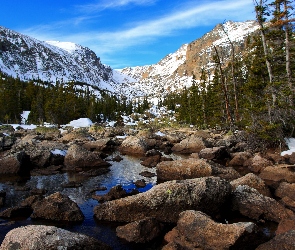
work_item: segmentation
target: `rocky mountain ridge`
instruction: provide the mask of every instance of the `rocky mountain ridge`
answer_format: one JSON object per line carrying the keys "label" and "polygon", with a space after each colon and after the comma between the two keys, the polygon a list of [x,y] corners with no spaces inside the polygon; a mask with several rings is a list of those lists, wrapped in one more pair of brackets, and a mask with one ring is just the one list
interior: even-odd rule
{"label": "rocky mountain ridge", "polygon": [[18,77],[22,80],[28,80],[39,79],[54,83],[57,81],[64,82],[72,81],[90,84],[96,89],[105,89],[114,92],[113,85],[120,85],[126,77],[128,81],[133,81],[128,76],[124,76],[120,73],[101,63],[100,58],[90,49],[74,43],[68,42],[48,41],[44,42],[8,29],[0,26],[0,70],[9,75],[14,77]]}
{"label": "rocky mountain ridge", "polygon": [[202,67],[211,73],[214,66],[212,58],[215,45],[222,52],[225,64],[230,57],[231,53],[230,40],[233,44],[237,55],[243,50],[246,37],[259,29],[259,25],[255,21],[237,22],[229,21],[223,24],[219,24],[211,31],[207,33],[202,37],[188,44],[183,44],[176,52],[171,53],[155,64],[151,65],[132,67],[125,68],[121,70],[115,70],[101,63],[100,58],[96,56],[92,50],[73,43],[51,41],[43,42],[38,40],[13,31],[0,26],[0,71],[19,78],[23,80],[39,79],[51,82],[60,81],[66,82],[71,80],[88,84],[94,87],[94,89],[104,89],[112,92],[117,95],[123,95],[131,98],[145,96],[158,98],[172,91],[191,86],[193,74],[198,80]]}
{"label": "rocky mountain ridge", "polygon": [[236,54],[240,54],[244,46],[246,37],[259,29],[259,27],[256,21],[236,22],[229,21],[225,23],[216,25],[214,29],[206,34],[202,37],[188,44],[182,45],[179,50],[168,55],[158,63],[147,66],[127,68],[122,69],[121,72],[137,80],[137,82],[132,84],[140,89],[144,86],[149,86],[147,95],[157,96],[178,89],[191,86],[193,74],[198,79],[202,68],[211,71],[214,65],[212,56],[214,47],[215,46],[222,51],[225,63],[230,58],[231,52],[230,40],[233,43]]}

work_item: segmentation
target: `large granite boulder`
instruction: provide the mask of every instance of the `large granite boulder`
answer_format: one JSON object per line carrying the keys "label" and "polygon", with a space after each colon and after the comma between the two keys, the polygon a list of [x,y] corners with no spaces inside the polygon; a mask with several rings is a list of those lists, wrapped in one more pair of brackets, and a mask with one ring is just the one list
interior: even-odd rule
{"label": "large granite boulder", "polygon": [[229,162],[229,166],[243,166],[246,161],[250,158],[251,158],[251,154],[248,152],[238,152],[233,154],[232,153],[232,158]]}
{"label": "large granite boulder", "polygon": [[18,174],[20,175],[29,173],[31,169],[30,158],[25,152],[21,151],[13,154],[9,154],[0,159],[0,174]]}
{"label": "large granite boulder", "polygon": [[242,222],[230,224],[224,224],[218,223],[213,220],[207,215],[199,211],[189,210],[181,213],[176,227],[165,236],[165,240],[169,242],[162,250],[175,249],[208,249],[212,250],[231,249],[253,249],[263,241],[259,240],[259,234],[257,234],[257,228],[255,224],[251,222]]}
{"label": "large granite boulder", "polygon": [[84,220],[84,216],[77,204],[68,197],[58,192],[46,197],[40,201],[36,201],[33,205],[33,213],[30,218],[43,219],[57,221],[61,221],[80,222]]}
{"label": "large granite boulder", "polygon": [[223,207],[229,200],[231,192],[231,187],[228,181],[215,177],[205,177],[201,178],[178,181],[170,181],[157,185],[148,191],[147,192],[116,200],[107,202],[96,206],[94,210],[94,215],[96,219],[101,220],[108,221],[131,222],[149,217],[153,217],[162,222],[177,222],[178,218],[180,212],[191,209],[197,209],[205,212],[210,215],[215,216],[221,211]]}
{"label": "large granite boulder", "polygon": [[157,178],[159,182],[167,181],[172,180],[180,180],[197,178],[210,176],[214,176],[222,178],[230,181],[239,178],[240,174],[234,169],[230,167],[225,167],[213,162],[209,162],[203,159],[191,158],[179,160],[171,161],[165,161],[158,163],[156,167],[157,173]]}
{"label": "large granite boulder", "polygon": [[36,225],[27,226],[16,228],[7,233],[0,247],[0,250],[13,250],[11,249],[20,250],[38,250],[43,249],[58,250],[62,249],[73,250],[79,250],[85,249],[94,250],[98,249],[103,250],[109,250],[112,248],[95,239],[85,235],[77,233],[73,233],[63,229],[52,226]]}
{"label": "large granite boulder", "polygon": [[232,181],[229,183],[232,185],[233,189],[236,189],[238,186],[243,185],[247,185],[250,187],[254,188],[260,193],[265,196],[271,197],[272,196],[270,191],[268,187],[262,179],[256,175],[252,173],[250,173],[242,177]]}
{"label": "large granite boulder", "polygon": [[264,196],[257,191],[257,190],[246,185],[241,185],[236,188],[233,192],[232,201],[234,211],[239,211],[241,214],[250,218],[258,220],[261,219],[279,222],[283,219],[290,218],[294,219],[295,217],[293,212],[285,207],[275,200],[269,197]]}
{"label": "large granite boulder", "polygon": [[257,247],[256,250],[294,250],[295,248],[295,240],[294,242],[295,236],[295,230],[290,230],[290,231],[280,234],[276,236],[271,240]]}
{"label": "large granite boulder", "polygon": [[202,149],[206,148],[206,147],[202,139],[203,138],[198,137],[194,135],[191,135],[191,136],[183,140],[179,143],[175,144],[172,148],[172,151],[178,153],[184,154],[199,153]]}
{"label": "large granite boulder", "polygon": [[159,222],[154,218],[147,218],[139,221],[131,222],[124,226],[120,226],[116,228],[116,232],[117,236],[124,239],[129,242],[141,243],[145,243],[150,241],[154,239],[160,235],[163,228],[163,224]]}
{"label": "large granite boulder", "polygon": [[157,171],[157,177],[158,181],[177,180],[190,179],[202,177],[211,176],[212,174],[212,169],[210,164],[209,163],[202,159],[189,158],[189,159],[178,160],[172,161],[165,161],[158,163],[156,167]]}
{"label": "large granite boulder", "polygon": [[135,155],[144,156],[148,150],[148,145],[143,137],[129,136],[122,142],[122,143],[120,147],[119,146],[119,150],[122,154],[131,155]]}
{"label": "large granite boulder", "polygon": [[286,164],[278,164],[280,165],[270,166],[266,167],[260,174],[259,177],[266,181],[268,183],[279,183],[283,181],[291,183],[295,183],[295,176],[294,167],[292,164],[291,166]]}
{"label": "large granite boulder", "polygon": [[64,160],[64,163],[68,170],[69,169],[75,170],[79,169],[90,168],[106,167],[110,166],[110,163],[106,162],[107,161],[102,160],[98,154],[94,152],[91,152],[81,146],[77,145],[78,144],[73,144],[68,150]]}

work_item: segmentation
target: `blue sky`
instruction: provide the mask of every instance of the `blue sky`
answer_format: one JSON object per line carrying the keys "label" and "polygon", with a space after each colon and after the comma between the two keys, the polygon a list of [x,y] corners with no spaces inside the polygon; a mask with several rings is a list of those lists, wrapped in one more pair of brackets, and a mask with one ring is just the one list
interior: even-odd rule
{"label": "blue sky", "polygon": [[174,52],[183,44],[191,42],[209,31],[217,24],[228,20],[237,21],[254,20],[255,16],[252,0],[165,0],[1,0],[1,6],[0,25],[43,41],[52,40],[74,42],[91,49],[101,58],[102,63],[109,65],[113,68],[121,68],[131,66],[138,66],[156,63],[168,54]]}

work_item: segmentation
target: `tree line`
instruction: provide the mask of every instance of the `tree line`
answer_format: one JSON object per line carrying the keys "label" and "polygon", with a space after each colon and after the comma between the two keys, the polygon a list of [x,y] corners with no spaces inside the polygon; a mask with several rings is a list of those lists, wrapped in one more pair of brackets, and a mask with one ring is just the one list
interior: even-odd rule
{"label": "tree line", "polygon": [[294,97],[294,82],[295,54],[294,17],[294,2],[286,0],[267,1],[263,0],[254,0],[254,5],[259,31],[248,37],[242,53],[236,53],[234,44],[224,29],[224,33],[227,38],[231,54],[229,60],[224,62],[224,46],[212,46],[214,69],[209,69],[204,65],[199,75],[198,82],[194,74],[191,88],[185,88],[180,92],[168,94],[163,102],[177,112],[178,121],[195,125],[200,128],[216,127],[227,128],[232,130],[241,128],[249,130],[252,134],[265,141],[274,142],[279,142],[286,136],[294,135],[295,120]]}
{"label": "tree line", "polygon": [[123,96],[119,97],[106,91],[99,90],[95,91],[89,86],[74,82],[63,83],[57,82],[53,84],[39,80],[33,80],[28,82],[22,81],[18,78],[14,78],[0,72],[0,122],[5,123],[20,123],[22,111],[26,110],[31,111],[28,120],[29,123],[40,124],[47,122],[54,124],[66,124],[71,121],[83,117],[89,118],[94,122],[103,122],[107,120],[119,120],[121,115],[128,115],[134,112],[140,112],[148,107],[147,99],[145,97],[143,102],[134,103]]}

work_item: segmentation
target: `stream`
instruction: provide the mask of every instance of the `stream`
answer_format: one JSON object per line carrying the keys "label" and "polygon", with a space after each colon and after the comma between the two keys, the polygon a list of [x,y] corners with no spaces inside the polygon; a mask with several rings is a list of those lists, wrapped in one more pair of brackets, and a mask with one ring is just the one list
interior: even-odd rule
{"label": "stream", "polygon": [[[66,195],[76,202],[85,216],[85,220],[80,224],[76,224],[44,221],[27,218],[14,221],[0,220],[0,242],[2,242],[7,232],[16,227],[35,224],[52,225],[66,229],[70,231],[82,233],[95,238],[110,245],[114,249],[156,249],[160,243],[151,243],[154,245],[148,246],[149,245],[132,244],[120,239],[116,235],[115,228],[121,224],[115,223],[109,223],[96,221],[93,217],[93,208],[100,203],[91,198],[92,194],[103,195],[107,193],[113,186],[120,185],[128,192],[136,188],[135,181],[144,179],[146,183],[145,188],[137,188],[141,192],[145,192],[154,186],[157,180],[156,176],[149,178],[141,176],[140,173],[144,171],[155,173],[156,169],[148,168],[141,165],[139,159],[132,156],[122,155],[123,160],[119,162],[111,161],[110,171],[104,175],[81,179],[81,175],[70,173],[61,173],[53,175],[39,176],[31,176],[28,180],[18,179],[0,179],[0,190],[6,191],[6,198],[5,207],[1,208],[1,211],[9,207],[16,206],[30,194],[27,190],[39,189],[43,189],[47,190],[46,196],[58,191]],[[82,183],[81,187],[69,188],[64,188],[63,185],[70,182]],[[99,187],[106,187],[105,191],[92,191]],[[111,158],[115,157],[119,153],[115,153],[107,158]]]}

